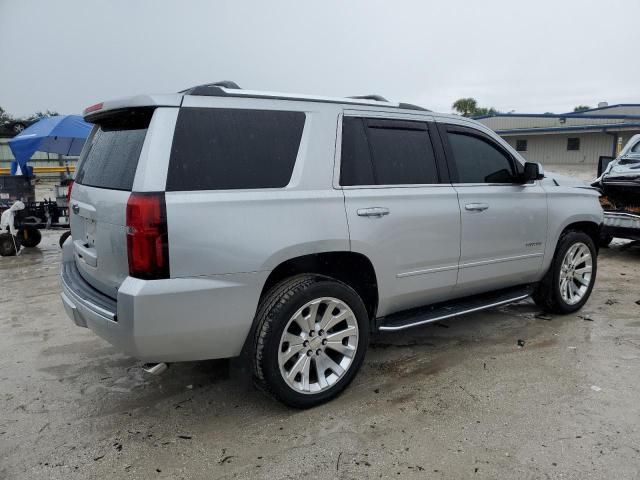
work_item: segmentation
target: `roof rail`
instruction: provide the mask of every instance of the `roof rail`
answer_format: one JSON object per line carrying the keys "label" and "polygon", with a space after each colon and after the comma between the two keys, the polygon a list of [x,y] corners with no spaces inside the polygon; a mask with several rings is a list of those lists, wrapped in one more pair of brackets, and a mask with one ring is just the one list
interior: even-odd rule
{"label": "roof rail", "polygon": [[[200,85],[177,92],[186,95],[200,96],[241,97],[305,101],[327,103],[354,104],[362,105],[366,103],[360,101],[371,101],[389,103],[386,107],[415,110],[424,111],[431,111],[422,107],[407,103],[392,103],[382,96],[373,94],[360,96],[354,96],[343,98],[332,98],[314,97],[306,95],[296,96],[297,95],[270,94],[267,92],[261,92],[243,91],[234,81],[221,81],[213,83]],[[236,93],[228,90],[241,90]]]}
{"label": "roof rail", "polygon": [[380,95],[374,94],[370,94],[368,95],[354,96],[350,96],[346,98],[356,99],[371,100],[383,102],[388,102],[388,100]]}

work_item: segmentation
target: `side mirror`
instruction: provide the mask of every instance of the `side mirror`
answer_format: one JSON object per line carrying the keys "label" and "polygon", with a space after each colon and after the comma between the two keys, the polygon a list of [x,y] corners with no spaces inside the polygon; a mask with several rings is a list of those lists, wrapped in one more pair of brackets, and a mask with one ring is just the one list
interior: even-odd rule
{"label": "side mirror", "polygon": [[608,166],[614,159],[614,157],[608,156],[601,156],[600,155],[598,164],[597,177],[600,177],[604,171],[605,171]]}
{"label": "side mirror", "polygon": [[539,180],[544,178],[544,171],[543,167],[540,163],[530,162],[526,162],[524,165],[524,170],[521,176],[522,183],[527,183],[531,181]]}

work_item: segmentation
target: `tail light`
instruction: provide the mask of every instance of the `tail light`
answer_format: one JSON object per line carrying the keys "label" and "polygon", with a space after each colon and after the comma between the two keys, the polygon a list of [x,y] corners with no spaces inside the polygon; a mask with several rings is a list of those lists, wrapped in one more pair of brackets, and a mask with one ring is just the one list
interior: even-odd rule
{"label": "tail light", "polygon": [[132,193],[129,198],[126,211],[127,242],[129,273],[132,277],[144,279],[160,279],[169,277],[168,233],[167,233],[166,210],[164,193]]}
{"label": "tail light", "polygon": [[71,194],[74,183],[73,179],[72,181],[71,179],[68,184],[67,199],[67,205],[69,206],[70,204]]}

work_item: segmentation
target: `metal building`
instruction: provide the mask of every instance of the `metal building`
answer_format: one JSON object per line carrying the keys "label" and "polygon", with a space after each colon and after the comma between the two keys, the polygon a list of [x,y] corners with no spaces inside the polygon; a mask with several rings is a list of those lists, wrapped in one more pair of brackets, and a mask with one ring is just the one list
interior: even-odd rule
{"label": "metal building", "polygon": [[581,112],[561,114],[520,114],[516,113],[504,114],[500,113],[474,118],[480,122],[493,129],[528,160],[549,165],[558,164],[596,166],[600,156],[615,156],[630,137],[640,132],[640,104],[626,104],[608,105],[603,102],[598,107]]}

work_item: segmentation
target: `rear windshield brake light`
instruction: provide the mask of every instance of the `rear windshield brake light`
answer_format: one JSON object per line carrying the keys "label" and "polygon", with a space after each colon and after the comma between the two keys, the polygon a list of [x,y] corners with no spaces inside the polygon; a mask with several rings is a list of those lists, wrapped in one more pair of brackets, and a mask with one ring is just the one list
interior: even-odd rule
{"label": "rear windshield brake light", "polygon": [[95,104],[88,107],[84,109],[83,114],[85,115],[92,112],[102,109],[104,105],[103,102],[102,102]]}

